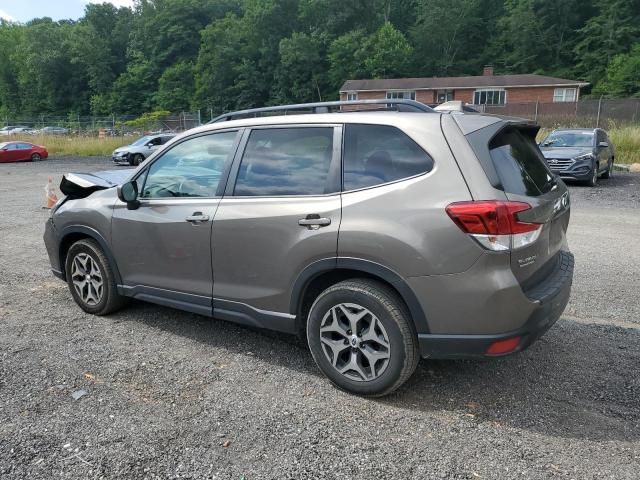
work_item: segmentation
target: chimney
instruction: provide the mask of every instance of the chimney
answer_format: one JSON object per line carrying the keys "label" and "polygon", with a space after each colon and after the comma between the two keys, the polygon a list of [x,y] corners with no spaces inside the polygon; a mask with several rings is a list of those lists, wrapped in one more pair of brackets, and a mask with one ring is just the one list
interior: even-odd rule
{"label": "chimney", "polygon": [[485,65],[483,71],[483,76],[493,76],[494,74],[494,67],[491,65]]}

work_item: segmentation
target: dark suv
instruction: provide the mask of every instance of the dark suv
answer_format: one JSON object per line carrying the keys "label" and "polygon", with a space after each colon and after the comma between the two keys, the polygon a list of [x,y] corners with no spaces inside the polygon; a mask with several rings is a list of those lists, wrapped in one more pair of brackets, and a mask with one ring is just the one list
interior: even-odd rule
{"label": "dark suv", "polygon": [[615,153],[613,145],[604,130],[598,128],[594,129],[557,129],[550,133],[540,144],[541,150],[551,170],[562,178],[568,180],[576,180],[585,182],[589,186],[596,186],[599,178],[608,178],[612,175]]}
{"label": "dark suv", "polygon": [[[557,321],[569,298],[574,262],[564,237],[569,223],[569,198],[566,185],[549,171],[534,140],[539,127],[525,121],[481,115],[437,113],[416,101],[394,99],[393,108],[386,100],[326,103],[306,106],[318,114],[272,115],[287,107],[269,108],[270,116],[258,116],[264,109],[225,115],[214,123],[188,131],[161,148],[136,170],[65,175],[60,188],[67,196],[54,207],[44,237],[54,274],[66,281],[77,304],[86,311],[100,316],[115,311],[130,297],[247,325],[303,335],[320,369],[339,387],[363,395],[384,395],[398,388],[413,372],[420,358],[499,357],[525,349]],[[363,106],[384,111],[343,111]]]}

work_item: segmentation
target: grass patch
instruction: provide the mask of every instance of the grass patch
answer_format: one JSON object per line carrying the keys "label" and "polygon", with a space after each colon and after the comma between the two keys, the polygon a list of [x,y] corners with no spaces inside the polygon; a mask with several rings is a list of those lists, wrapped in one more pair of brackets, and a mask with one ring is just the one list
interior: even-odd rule
{"label": "grass patch", "polygon": [[137,139],[137,137],[108,137],[104,138],[90,137],[81,137],[57,135],[30,135],[22,136],[17,135],[9,137],[0,137],[0,141],[24,141],[43,146],[48,150],[50,156],[110,156],[115,149],[121,146],[129,144]]}
{"label": "grass patch", "polygon": [[633,163],[640,163],[640,126],[625,126],[627,127],[616,128],[609,130],[608,133],[615,149],[616,155],[616,163],[632,164]]}

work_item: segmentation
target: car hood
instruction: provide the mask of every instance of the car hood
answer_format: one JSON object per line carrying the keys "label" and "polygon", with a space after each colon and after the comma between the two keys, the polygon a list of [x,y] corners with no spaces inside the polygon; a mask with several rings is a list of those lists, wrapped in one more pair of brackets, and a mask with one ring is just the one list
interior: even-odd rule
{"label": "car hood", "polygon": [[549,147],[542,147],[541,150],[545,158],[550,159],[550,158],[565,159],[574,158],[580,155],[593,153],[591,147],[555,147],[557,148]]}
{"label": "car hood", "polygon": [[131,149],[138,148],[131,145],[127,145],[119,147],[113,152],[118,152],[127,151]]}
{"label": "car hood", "polygon": [[131,176],[131,170],[127,169],[121,169],[117,170],[112,170],[87,173],[69,173],[64,175],[60,184],[60,191],[71,198],[82,198],[86,197],[95,191],[111,188],[122,184]]}

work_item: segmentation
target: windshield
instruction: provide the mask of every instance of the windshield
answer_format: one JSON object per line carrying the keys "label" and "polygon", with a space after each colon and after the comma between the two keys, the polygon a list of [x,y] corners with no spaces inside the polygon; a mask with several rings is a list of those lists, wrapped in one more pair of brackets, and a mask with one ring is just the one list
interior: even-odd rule
{"label": "windshield", "polygon": [[5,143],[0,143],[0,149],[1,149],[8,145],[8,143],[4,142]]}
{"label": "windshield", "polygon": [[131,144],[133,146],[140,146],[145,144],[152,138],[148,136],[143,136],[145,137],[142,137]]}
{"label": "windshield", "polygon": [[589,147],[593,146],[594,133],[590,131],[554,131],[542,143],[543,146],[563,147]]}

